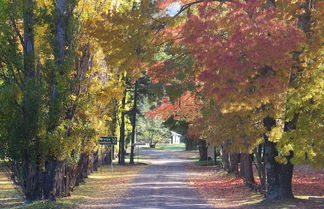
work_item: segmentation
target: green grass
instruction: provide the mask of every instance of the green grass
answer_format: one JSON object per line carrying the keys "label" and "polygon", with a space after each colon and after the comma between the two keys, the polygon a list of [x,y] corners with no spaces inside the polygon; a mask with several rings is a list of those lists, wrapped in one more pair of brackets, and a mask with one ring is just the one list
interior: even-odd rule
{"label": "green grass", "polygon": [[221,165],[222,161],[223,160],[219,157],[216,158],[216,163],[215,165],[215,160],[211,159],[212,160],[208,160],[208,165],[206,160],[202,161],[197,161],[196,160],[195,165],[202,166],[207,166],[205,165],[210,166],[217,165]]}
{"label": "green grass", "polygon": [[179,151],[184,151],[185,149],[185,144],[157,144],[155,149],[160,150],[164,150]]}
{"label": "green grass", "polygon": [[215,164],[214,160],[208,160],[208,164],[206,160],[204,161],[197,161],[193,164],[200,166],[211,166],[215,165]]}

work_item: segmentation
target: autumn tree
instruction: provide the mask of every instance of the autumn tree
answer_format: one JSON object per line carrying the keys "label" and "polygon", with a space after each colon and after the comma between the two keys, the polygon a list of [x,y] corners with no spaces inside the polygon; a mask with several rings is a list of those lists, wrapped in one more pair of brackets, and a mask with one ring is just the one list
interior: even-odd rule
{"label": "autumn tree", "polygon": [[121,82],[112,69],[108,68],[105,62],[102,50],[98,50],[98,43],[90,36],[85,23],[102,9],[111,7],[109,3],[99,6],[90,1],[70,1],[60,0],[55,2],[49,1],[0,1],[1,6],[0,10],[1,50],[2,55],[0,59],[1,78],[1,125],[0,142],[5,149],[1,149],[1,157],[10,170],[12,178],[21,188],[27,200],[48,199],[54,199],[58,196],[65,196],[93,170],[98,153],[97,138],[110,131],[110,126],[113,122],[114,109],[108,105],[117,100],[121,100]]}
{"label": "autumn tree", "polygon": [[[171,43],[188,51],[195,58],[196,63],[193,67],[193,72],[200,91],[205,99],[202,111],[204,119],[192,123],[193,132],[219,144],[230,144],[230,149],[251,152],[253,148],[264,140],[266,144],[266,162],[268,170],[268,199],[292,198],[291,185],[292,167],[290,163],[284,164],[277,163],[285,156],[287,161],[294,160],[290,156],[291,151],[300,152],[297,148],[293,149],[288,145],[293,134],[286,138],[280,136],[280,130],[284,130],[288,133],[296,133],[296,127],[288,128],[288,123],[284,123],[281,118],[286,109],[281,107],[287,102],[287,93],[289,88],[293,87],[291,80],[296,77],[295,65],[298,61],[292,51],[301,51],[305,38],[298,26],[304,29],[310,26],[311,8],[315,8],[312,2],[305,3],[301,1],[292,3],[285,2],[288,7],[282,4],[282,8],[289,8],[289,12],[299,10],[301,15],[289,15],[288,11],[276,9],[273,2],[265,5],[258,1],[250,2],[230,1],[232,2],[184,1],[180,11],[175,15],[181,18],[178,24],[164,30],[163,38],[175,40]],[[153,77],[157,78],[164,82],[162,75],[167,69],[173,73],[177,73],[168,59],[157,64],[156,68],[152,70]],[[184,11],[188,11],[187,20],[180,14]],[[288,119],[293,121],[296,115],[289,113],[293,116]],[[315,20],[314,27],[318,27]],[[307,9],[305,5],[311,5]],[[285,146],[279,142],[284,142]],[[322,156],[319,151],[318,156]],[[280,183],[280,179],[285,181]],[[162,2],[167,4],[171,2]]]}

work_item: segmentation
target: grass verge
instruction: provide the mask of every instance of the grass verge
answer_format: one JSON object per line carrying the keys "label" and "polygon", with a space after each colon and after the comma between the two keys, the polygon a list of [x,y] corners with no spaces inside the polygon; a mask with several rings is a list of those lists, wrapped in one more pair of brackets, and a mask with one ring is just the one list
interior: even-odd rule
{"label": "grass verge", "polygon": [[182,144],[157,144],[155,149],[157,150],[161,150],[176,151],[184,151],[185,149],[185,144],[181,143]]}
{"label": "grass verge", "polygon": [[116,200],[120,199],[122,195],[126,192],[128,184],[135,178],[140,171],[146,167],[145,165],[115,165],[112,173],[109,165],[98,169],[98,171],[91,174],[84,182],[74,189],[70,197],[59,198],[55,201],[35,201],[29,204],[23,204],[23,199],[17,192],[9,179],[5,175],[0,173],[0,208],[29,209],[63,209],[86,208],[92,207],[99,208],[104,205],[105,207],[109,206],[113,206],[116,204]]}

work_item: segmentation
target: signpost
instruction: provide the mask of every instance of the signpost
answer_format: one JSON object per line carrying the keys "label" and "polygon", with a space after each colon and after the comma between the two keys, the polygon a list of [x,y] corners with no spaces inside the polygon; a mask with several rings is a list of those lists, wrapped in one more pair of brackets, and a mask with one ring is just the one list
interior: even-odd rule
{"label": "signpost", "polygon": [[117,143],[117,137],[111,136],[107,136],[109,137],[100,137],[101,139],[99,140],[99,144],[102,145],[106,146],[110,146],[111,150],[110,149],[111,155],[111,169],[113,173],[113,155],[114,145],[118,144]]}
{"label": "signpost", "polygon": [[112,146],[117,144],[117,137],[111,136],[107,136],[109,137],[100,137],[101,139],[99,140],[99,144],[102,145],[112,145]]}

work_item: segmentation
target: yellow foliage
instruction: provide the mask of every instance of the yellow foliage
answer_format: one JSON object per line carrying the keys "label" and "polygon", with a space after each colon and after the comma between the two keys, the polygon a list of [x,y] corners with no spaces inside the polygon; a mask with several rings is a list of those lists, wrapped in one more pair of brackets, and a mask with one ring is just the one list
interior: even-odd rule
{"label": "yellow foliage", "polygon": [[276,142],[277,142],[282,138],[283,132],[283,128],[281,127],[276,127],[272,128],[272,129],[269,134],[269,141]]}
{"label": "yellow foliage", "polygon": [[287,158],[286,158],[282,156],[276,156],[275,159],[276,161],[282,164],[287,164],[288,162]]}

